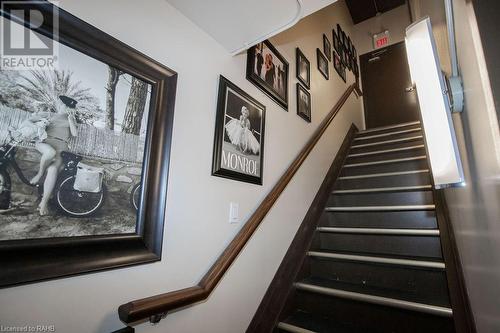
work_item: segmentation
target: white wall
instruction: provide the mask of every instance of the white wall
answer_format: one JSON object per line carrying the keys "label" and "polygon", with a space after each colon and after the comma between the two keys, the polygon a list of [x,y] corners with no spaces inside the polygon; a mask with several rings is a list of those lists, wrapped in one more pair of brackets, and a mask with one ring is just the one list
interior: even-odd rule
{"label": "white wall", "polygon": [[465,169],[467,187],[446,190],[446,196],[457,241],[471,303],[479,333],[500,333],[500,208],[500,141],[499,124],[496,113],[482,47],[471,2],[464,0],[453,0],[454,5],[458,58],[461,74],[463,78],[465,95],[465,109],[463,113],[454,115],[454,121],[457,132],[459,145]]}
{"label": "white wall", "polygon": [[[287,113],[245,79],[246,54],[231,57],[223,48],[165,1],[159,0],[140,1],[128,0],[61,0],[61,7],[171,68],[179,73],[174,125],[164,241],[162,262],[27,285],[0,290],[0,325],[55,324],[57,332],[108,332],[122,327],[116,312],[118,306],[131,300],[195,285],[240,227],[228,224],[228,206],[230,201],[238,202],[244,220],[249,216],[296,155],[322,119],[348,86],[330,69],[331,80],[325,81],[316,68],[316,47],[322,47],[322,31],[331,38],[331,30],[339,20],[347,33],[351,30],[348,12],[343,2],[333,5],[320,14],[309,16],[293,29],[275,38],[273,42],[290,63],[290,109]],[[207,301],[179,312],[171,314],[157,326],[143,324],[137,327],[137,332],[192,333],[196,332],[231,333],[244,332],[313,198],[351,123],[361,126],[361,101],[352,96],[294,178],[230,270]],[[264,186],[252,185],[210,176],[216,107],[217,82],[219,74],[224,75],[267,106],[265,149]],[[295,48],[298,44],[312,64],[312,123],[308,124],[296,115],[295,88]],[[354,81],[349,74],[348,85]]]}
{"label": "white wall", "polygon": [[369,19],[359,23],[354,26],[354,37],[357,42],[356,47],[359,56],[374,50],[372,35],[389,29],[390,35],[390,45],[403,41],[405,29],[410,23],[410,18],[408,8],[405,4],[395,8],[378,16]]}

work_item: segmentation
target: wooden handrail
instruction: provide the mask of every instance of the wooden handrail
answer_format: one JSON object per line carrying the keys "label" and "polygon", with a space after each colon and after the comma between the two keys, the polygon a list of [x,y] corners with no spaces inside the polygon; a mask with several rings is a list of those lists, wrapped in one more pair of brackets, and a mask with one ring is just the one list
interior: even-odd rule
{"label": "wooden handrail", "polygon": [[333,108],[321,123],[310,139],[277,183],[255,211],[205,275],[196,286],[132,301],[120,306],[118,310],[119,316],[122,321],[128,324],[148,319],[153,322],[158,322],[169,311],[183,307],[205,299],[209,296],[234,261],[279,197],[328,127],[353,91],[360,97],[362,94],[357,84],[352,84],[347,89]]}

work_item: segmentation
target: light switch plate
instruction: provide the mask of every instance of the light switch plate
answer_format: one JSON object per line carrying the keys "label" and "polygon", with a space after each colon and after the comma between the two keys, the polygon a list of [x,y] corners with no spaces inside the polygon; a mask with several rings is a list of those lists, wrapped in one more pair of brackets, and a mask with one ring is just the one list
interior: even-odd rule
{"label": "light switch plate", "polygon": [[234,202],[230,202],[229,217],[229,222],[232,223],[236,223],[240,222],[239,213],[239,204]]}

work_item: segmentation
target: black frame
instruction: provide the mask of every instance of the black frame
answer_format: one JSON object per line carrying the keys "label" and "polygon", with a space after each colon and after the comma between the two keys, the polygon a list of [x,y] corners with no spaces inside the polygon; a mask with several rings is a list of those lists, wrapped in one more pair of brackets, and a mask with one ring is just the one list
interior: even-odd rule
{"label": "black frame", "polygon": [[333,30],[332,28],[332,40],[334,49],[338,54],[340,51],[340,41],[337,33],[334,28]]}
{"label": "black frame", "polygon": [[[303,87],[300,83],[296,83],[296,97],[297,111],[297,115],[298,115],[306,121],[311,123],[311,113],[312,109],[311,104],[311,95],[308,90]],[[309,104],[308,114],[305,114],[299,111],[299,89],[303,91],[307,96],[308,94],[309,102],[308,106]]]}
{"label": "black frame", "polygon": [[[343,79],[342,70],[342,62],[339,55],[335,54],[334,53],[333,66],[338,75]],[[338,58],[338,60],[339,66],[336,66],[336,62],[335,59]]]}
{"label": "black frame", "polygon": [[[317,67],[319,72],[324,76],[326,80],[329,80],[329,63],[327,59],[323,54],[319,48],[317,48]],[[320,58],[324,60],[326,64],[327,70],[327,72],[326,73],[322,72],[320,65]]]}
{"label": "black frame", "polygon": [[[78,51],[133,75],[151,84],[152,90],[143,166],[141,201],[137,220],[136,233],[126,234],[49,238],[0,241],[0,287],[5,287],[44,280],[139,264],[149,263],[161,260],[164,221],[166,206],[167,183],[177,77],[175,72],[107,34],[48,2],[32,4],[33,8],[41,12],[44,16],[43,25],[33,30],[53,39],[51,20],[54,16],[54,11],[58,11],[59,19],[59,42]],[[10,20],[9,14],[2,11],[1,15]],[[25,26],[30,28],[26,21]]]}
{"label": "black frame", "polygon": [[323,34],[323,51],[329,61],[333,60],[332,59],[332,47],[330,42],[326,34]]}
{"label": "black frame", "polygon": [[[219,86],[217,104],[213,154],[212,169],[212,175],[239,181],[261,185],[263,184],[264,156],[265,121],[266,106],[261,103],[223,76],[220,74],[219,81]],[[263,110],[262,113],[262,123],[260,143],[260,176],[258,177],[240,173],[234,171],[221,168],[222,150],[222,145],[224,140],[225,110],[225,104],[227,88],[230,88],[246,98]]]}
{"label": "black frame", "polygon": [[256,86],[262,91],[270,97],[284,109],[288,112],[288,103],[289,91],[288,87],[289,79],[289,65],[287,61],[277,50],[270,42],[269,40],[262,41],[283,64],[285,68],[286,79],[285,80],[285,98],[283,99],[273,88],[268,86],[266,82],[262,80],[259,76],[254,74],[253,70],[254,66],[255,52],[255,46],[248,49],[247,54],[247,61],[246,78]]}
{"label": "black frame", "polygon": [[[301,50],[297,47],[296,50],[296,78],[308,89],[310,88],[310,84],[311,68],[309,60],[306,57]],[[308,70],[307,71],[307,81],[303,78],[300,76],[299,69],[300,58],[307,63]]]}

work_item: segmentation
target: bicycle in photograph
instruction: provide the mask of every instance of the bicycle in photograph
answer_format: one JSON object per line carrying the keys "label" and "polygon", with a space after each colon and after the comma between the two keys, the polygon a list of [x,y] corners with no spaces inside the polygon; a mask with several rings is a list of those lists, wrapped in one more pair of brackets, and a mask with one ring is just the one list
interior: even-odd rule
{"label": "bicycle in photograph", "polygon": [[[74,217],[90,217],[97,213],[104,203],[106,195],[106,187],[104,183],[101,186],[100,190],[96,192],[89,192],[76,190],[74,186],[79,163],[84,157],[65,151],[60,154],[63,160],[63,167],[58,176],[53,196],[51,202],[59,212],[67,216]],[[9,209],[11,205],[11,197],[12,185],[10,173],[12,169],[24,184],[38,188],[38,196],[41,197],[43,190],[43,185],[39,184],[33,185],[26,177],[16,161],[17,145],[11,143],[0,146],[0,209]]]}

